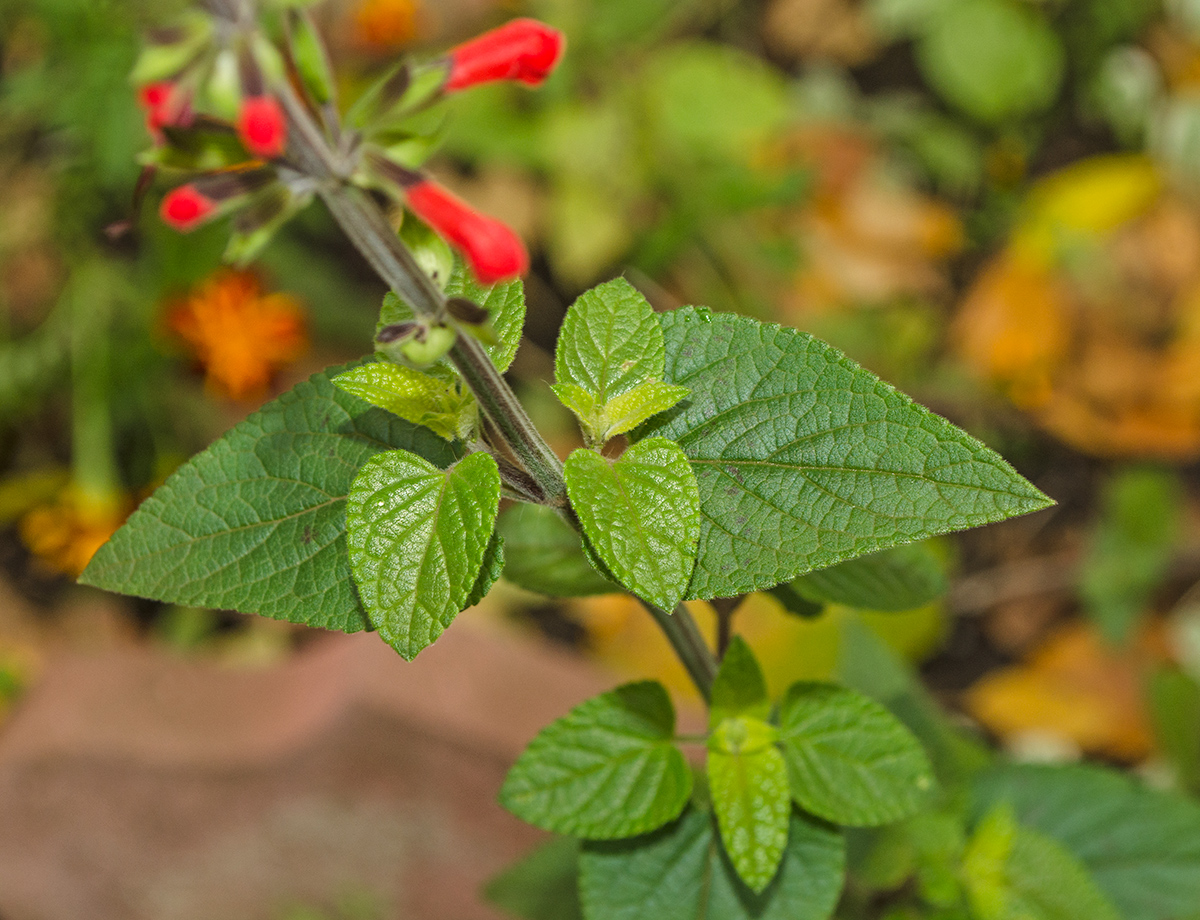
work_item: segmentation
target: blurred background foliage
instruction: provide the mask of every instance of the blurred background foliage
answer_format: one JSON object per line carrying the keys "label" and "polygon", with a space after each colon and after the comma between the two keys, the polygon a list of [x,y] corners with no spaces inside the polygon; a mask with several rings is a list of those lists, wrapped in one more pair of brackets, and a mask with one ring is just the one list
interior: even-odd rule
{"label": "blurred background foliage", "polygon": [[[509,376],[565,452],[575,431],[543,384],[561,314],[580,290],[622,272],[661,310],[692,302],[796,326],[818,335],[992,444],[1061,504],[1055,510],[936,544],[953,581],[943,598],[911,612],[875,613],[833,603],[818,617],[789,616],[773,595],[749,597],[736,614],[779,692],[785,680],[841,674],[847,636],[868,632],[922,671],[934,697],[1020,759],[1072,760],[1088,754],[1137,768],[1163,785],[1200,793],[1200,21],[1200,0],[330,0],[318,7],[348,99],[399,54],[427,55],[516,13],[542,18],[567,32],[571,53],[539,93],[496,84],[452,100],[432,170],[465,198],[515,227],[533,249],[527,339]],[[137,502],[180,462],[261,403],[318,368],[367,351],[382,288],[317,207],[289,225],[246,273],[221,269],[222,225],[179,237],[156,219],[157,185],[136,212],[137,154],[150,142],[128,78],[142,32],[181,5],[161,0],[2,0],[0,29],[0,577],[37,615],[0,614],[0,712],[31,678],[44,642],[145,642],[263,662],[287,654],[304,636],[279,623],[109,599],[103,626],[72,619],[80,606],[72,577]],[[685,680],[647,619],[619,596],[551,601],[507,586],[480,612],[536,628],[631,675],[659,674],[684,693]],[[715,632],[722,614],[697,604],[697,615]]]}

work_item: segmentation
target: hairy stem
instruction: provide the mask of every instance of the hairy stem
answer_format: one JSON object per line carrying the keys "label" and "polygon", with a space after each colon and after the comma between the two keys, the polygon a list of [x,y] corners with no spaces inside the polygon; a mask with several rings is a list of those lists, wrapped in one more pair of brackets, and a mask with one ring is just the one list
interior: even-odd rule
{"label": "hairy stem", "polygon": [[[422,317],[444,316],[445,296],[415,262],[375,201],[346,181],[350,170],[340,154],[335,150],[290,85],[275,87],[289,121],[288,159],[299,171],[317,181],[319,193],[337,223],[382,279]],[[449,355],[488,418],[547,505],[557,508],[572,519],[560,460],[539,433],[515,395],[478,341],[468,335],[460,335]],[[691,614],[681,603],[672,615],[642,601],[658,624],[707,702],[718,665]]]}

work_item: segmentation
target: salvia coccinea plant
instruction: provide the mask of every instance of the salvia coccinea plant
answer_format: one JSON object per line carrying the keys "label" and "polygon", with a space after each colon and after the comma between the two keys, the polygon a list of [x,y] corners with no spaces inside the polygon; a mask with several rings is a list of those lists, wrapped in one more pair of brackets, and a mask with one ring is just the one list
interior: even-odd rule
{"label": "salvia coccinea plant", "polygon": [[[388,286],[372,353],[351,365],[325,370],[269,403],[173,474],[96,555],[81,580],[99,587],[180,604],[238,610],[339,631],[374,630],[406,660],[415,658],[504,575],[525,588],[563,597],[625,590],[638,598],[665,634],[710,708],[705,735],[680,739],[667,690],[652,680],[623,685],[576,708],[539,734],[513,767],[499,796],[505,807],[537,827],[580,839],[578,890],[587,920],[650,918],[826,918],[835,909],[846,871],[843,828],[880,825],[912,816],[933,793],[935,780],[923,747],[886,708],[841,685],[800,681],[773,703],[750,645],[725,633],[713,652],[682,601],[709,600],[728,613],[747,592],[770,591],[799,613],[845,599],[876,609],[911,609],[937,593],[939,576],[913,541],[1038,510],[1050,502],[994,452],[818,340],[792,329],[692,306],[659,314],[620,277],[582,294],[566,314],[556,346],[553,391],[578,419],[585,445],[560,461],[502,377],[517,351],[524,319],[525,248],[512,231],[451,195],[421,170],[434,142],[418,116],[448,96],[497,79],[538,86],[565,51],[561,33],[521,18],[429,60],[401,62],[346,110],[339,105],[328,59],[302,3],[210,0],[203,9],[153,36],[134,72],[153,142],[143,165],[177,181],[161,202],[161,218],[181,232],[230,215],[229,261],[250,261],[289,217],[317,197]],[[705,769],[696,772],[680,748],[702,744]],[[384,215],[383,201],[405,210],[399,234]]]}

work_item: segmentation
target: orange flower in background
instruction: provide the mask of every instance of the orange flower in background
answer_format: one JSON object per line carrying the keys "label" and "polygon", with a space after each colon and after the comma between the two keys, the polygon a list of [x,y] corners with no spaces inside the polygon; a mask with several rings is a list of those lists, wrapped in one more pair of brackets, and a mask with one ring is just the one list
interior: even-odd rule
{"label": "orange flower in background", "polygon": [[1014,404],[1031,413],[1040,425],[1073,447],[1092,454],[1185,460],[1200,457],[1200,208],[1167,186],[1158,168],[1144,156],[1102,156],[1082,161],[1043,180],[1031,193],[1007,247],[981,272],[962,303],[952,334],[960,354],[979,375],[998,385]]}
{"label": "orange flower in background", "polygon": [[19,536],[29,551],[51,570],[74,578],[80,574],[96,552],[122,524],[132,509],[130,503],[123,499],[102,502],[91,500],[76,489],[67,487],[51,502],[33,508],[19,520]]}
{"label": "orange flower in background", "polygon": [[387,52],[410,43],[418,34],[419,6],[418,0],[362,0],[353,13],[353,32],[356,43],[373,52]]}
{"label": "orange flower in background", "polygon": [[789,220],[805,256],[786,309],[795,316],[843,308],[884,304],[902,296],[931,296],[950,289],[945,261],[961,249],[964,237],[959,220],[951,208],[890,179],[883,168],[880,152],[870,138],[849,128],[829,124],[806,129],[793,135],[779,152],[790,160],[806,164],[814,170],[815,186],[811,202]]}
{"label": "orange flower in background", "polygon": [[199,285],[188,296],[169,307],[165,319],[168,330],[188,345],[205,370],[207,386],[224,396],[236,400],[247,399],[265,393],[273,375],[278,369],[300,357],[309,346],[302,307],[294,297],[281,293],[265,293],[257,276],[250,272],[222,270]]}

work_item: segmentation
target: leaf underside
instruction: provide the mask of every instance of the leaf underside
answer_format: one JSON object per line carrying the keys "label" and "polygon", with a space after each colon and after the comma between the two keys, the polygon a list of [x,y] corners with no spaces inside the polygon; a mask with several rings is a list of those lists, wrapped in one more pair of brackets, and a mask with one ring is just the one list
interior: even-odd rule
{"label": "leaf underside", "polygon": [[702,516],[697,564],[686,597],[708,599],[767,589],[804,573],[900,544],[1037,510],[1052,503],[995,453],[960,429],[916,403],[829,346],[802,332],[741,317],[686,307],[660,316],[666,343],[665,381],[690,388],[689,400],[638,430],[637,437],[659,436],[678,441],[691,462],[699,484]]}

